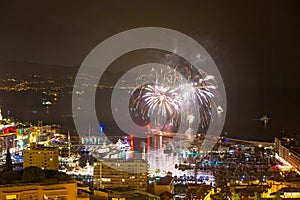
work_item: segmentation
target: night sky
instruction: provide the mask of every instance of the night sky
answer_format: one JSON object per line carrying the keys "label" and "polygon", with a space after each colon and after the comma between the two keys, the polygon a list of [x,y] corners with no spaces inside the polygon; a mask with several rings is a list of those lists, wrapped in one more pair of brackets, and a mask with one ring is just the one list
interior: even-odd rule
{"label": "night sky", "polygon": [[[175,1],[155,2],[147,3],[140,1],[75,1],[54,2],[50,1],[0,1],[0,64],[9,61],[24,61],[71,66],[79,66],[83,60],[94,47],[107,38],[122,31],[134,28],[152,26],[173,29],[188,35],[196,40],[204,47],[214,60],[223,78],[227,93],[228,110],[226,123],[224,129],[233,137],[239,137],[243,135],[247,138],[269,140],[274,136],[279,136],[281,131],[292,132],[299,132],[300,128],[299,118],[300,86],[298,82],[300,69],[299,61],[300,31],[300,1],[251,1],[239,3],[231,1],[209,2],[190,1],[186,3],[179,3]],[[270,126],[265,130],[262,123],[252,120],[268,114],[271,118]],[[124,64],[133,58],[129,56],[123,59],[123,63],[113,70],[122,71]],[[145,60],[142,55],[139,59],[136,55],[137,60]]]}

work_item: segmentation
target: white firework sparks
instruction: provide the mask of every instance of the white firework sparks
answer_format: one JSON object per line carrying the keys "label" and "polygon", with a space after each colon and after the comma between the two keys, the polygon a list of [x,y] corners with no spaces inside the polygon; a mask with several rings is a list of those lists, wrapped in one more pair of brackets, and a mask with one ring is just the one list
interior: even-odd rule
{"label": "white firework sparks", "polygon": [[139,93],[132,103],[134,107],[140,110],[143,118],[153,116],[157,118],[156,122],[163,123],[162,120],[167,120],[175,124],[178,123],[179,117],[184,117],[187,119],[188,115],[195,113],[195,112],[200,113],[200,123],[203,128],[208,125],[210,121],[212,113],[212,109],[215,105],[213,99],[216,98],[216,85],[213,83],[214,77],[210,75],[202,74],[197,74],[193,76],[191,71],[186,68],[185,69],[184,75],[178,72],[178,65],[174,68],[168,68],[164,70],[162,69],[158,71],[153,67],[150,74],[140,74],[137,79],[137,84],[141,85]]}

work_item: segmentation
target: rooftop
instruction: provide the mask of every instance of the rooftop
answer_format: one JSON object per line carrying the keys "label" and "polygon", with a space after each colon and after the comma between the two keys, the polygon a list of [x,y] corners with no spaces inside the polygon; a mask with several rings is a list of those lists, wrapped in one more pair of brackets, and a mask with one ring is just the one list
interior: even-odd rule
{"label": "rooftop", "polygon": [[172,181],[174,178],[170,176],[168,176],[164,177],[160,178],[160,179],[157,183],[157,185],[170,185]]}

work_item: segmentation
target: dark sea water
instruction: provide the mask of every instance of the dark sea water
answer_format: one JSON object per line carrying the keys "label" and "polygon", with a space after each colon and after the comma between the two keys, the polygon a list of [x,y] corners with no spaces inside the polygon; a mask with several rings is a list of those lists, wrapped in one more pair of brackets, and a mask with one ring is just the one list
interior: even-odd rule
{"label": "dark sea water", "polygon": [[[259,89],[256,91],[244,89],[227,89],[227,116],[223,131],[228,133],[228,137],[254,140],[273,141],[274,136],[280,136],[283,130],[287,135],[296,132],[300,130],[300,123],[299,119],[300,107],[299,108],[300,97],[297,91],[280,91],[276,92],[275,89]],[[19,119],[32,121],[43,120],[44,123],[53,123],[60,124],[66,133],[68,129],[72,134],[76,133],[72,116],[72,94],[60,95],[56,101],[48,108],[42,105],[42,99],[49,98],[38,92],[1,92],[0,94],[0,104],[2,108],[2,113],[4,117],[11,116]],[[96,104],[97,114],[101,115],[100,123],[105,125],[105,133],[111,135],[121,135],[124,133],[117,128],[113,122],[113,118],[110,109],[110,98],[111,90],[107,89],[102,89],[97,91],[97,100]],[[268,127],[264,127],[263,122],[256,120],[264,115],[272,117]]]}

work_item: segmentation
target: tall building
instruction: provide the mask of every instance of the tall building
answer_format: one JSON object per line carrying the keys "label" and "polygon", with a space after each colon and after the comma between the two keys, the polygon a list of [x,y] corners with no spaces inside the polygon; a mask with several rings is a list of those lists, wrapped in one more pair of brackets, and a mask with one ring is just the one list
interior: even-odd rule
{"label": "tall building", "polygon": [[147,161],[142,159],[126,160],[118,160],[112,159],[110,160],[99,160],[94,167],[94,188],[98,189],[126,187],[136,189],[142,191],[147,191]]}
{"label": "tall building", "polygon": [[53,147],[47,147],[35,144],[36,143],[31,143],[29,147],[28,147],[23,151],[23,155],[24,159],[23,168],[34,166],[38,167],[42,169],[53,170],[58,170],[58,149]]}

